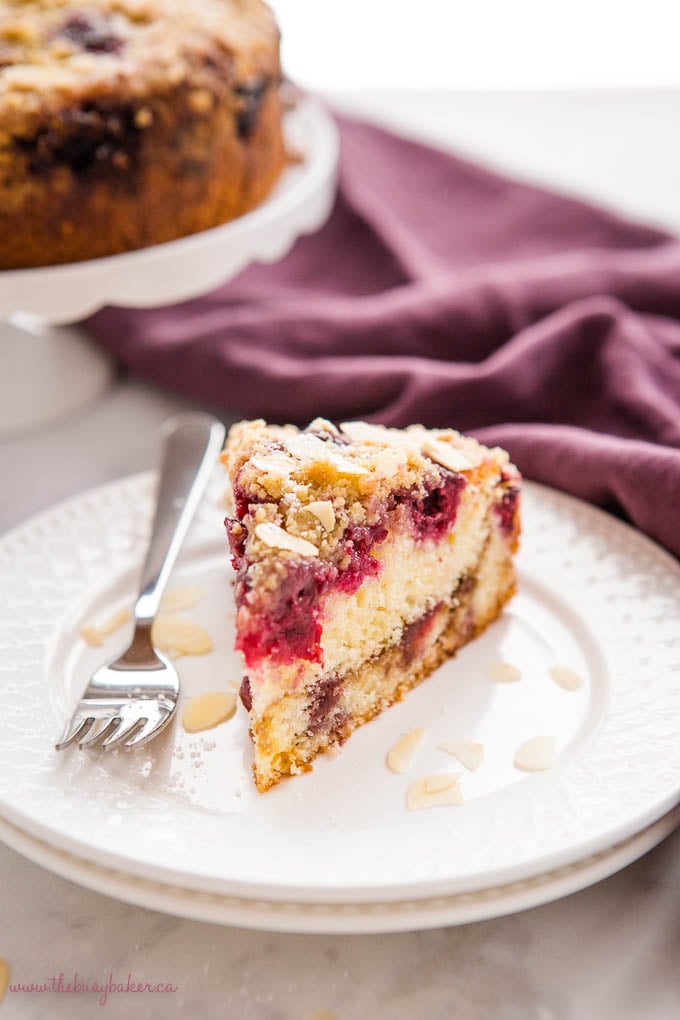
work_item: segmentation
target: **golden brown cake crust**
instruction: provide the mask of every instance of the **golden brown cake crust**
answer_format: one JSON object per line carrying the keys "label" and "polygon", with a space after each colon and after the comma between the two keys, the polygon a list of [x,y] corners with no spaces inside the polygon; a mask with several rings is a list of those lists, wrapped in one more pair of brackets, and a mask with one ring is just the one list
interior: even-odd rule
{"label": "golden brown cake crust", "polygon": [[112,254],[167,241],[226,222],[257,205],[267,194],[285,166],[277,27],[269,9],[259,0],[86,0],[79,4],[46,0],[18,4],[0,0],[0,268],[54,264]]}

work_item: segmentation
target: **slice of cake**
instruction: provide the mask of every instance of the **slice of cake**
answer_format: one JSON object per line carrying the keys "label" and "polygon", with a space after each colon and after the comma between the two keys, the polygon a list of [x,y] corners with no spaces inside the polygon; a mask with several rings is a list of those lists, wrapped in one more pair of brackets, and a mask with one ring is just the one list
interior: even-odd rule
{"label": "slice of cake", "polygon": [[233,425],[223,457],[233,489],[234,515],[226,521],[236,578],[236,645],[246,661],[240,697],[249,713],[254,750],[254,774],[258,789],[263,792],[287,775],[307,770],[317,754],[345,740],[353,730],[396,701],[494,620],[516,589],[512,557],[518,543],[520,477],[503,449],[489,449],[453,430],[429,430],[417,425],[401,431],[356,421],[336,426],[317,418],[303,432],[292,426],[269,426],[262,420]]}

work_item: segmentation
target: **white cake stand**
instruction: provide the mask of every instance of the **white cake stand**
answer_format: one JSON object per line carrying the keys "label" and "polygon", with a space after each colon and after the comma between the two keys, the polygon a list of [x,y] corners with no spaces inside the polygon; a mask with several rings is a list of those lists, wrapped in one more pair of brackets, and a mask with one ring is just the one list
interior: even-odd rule
{"label": "white cake stand", "polygon": [[285,131],[290,150],[301,155],[301,162],[287,169],[271,195],[255,210],[227,224],[176,241],[121,255],[53,267],[0,271],[0,437],[34,428],[65,416],[91,400],[108,385],[113,370],[109,359],[91,344],[77,328],[70,326],[108,304],[130,307],[154,307],[185,300],[209,292],[238,274],[252,261],[273,262],[284,256],[299,236],[318,230],[331,211],[335,190],[339,145],[337,130],[329,114],[318,102],[307,96],[286,116]]}

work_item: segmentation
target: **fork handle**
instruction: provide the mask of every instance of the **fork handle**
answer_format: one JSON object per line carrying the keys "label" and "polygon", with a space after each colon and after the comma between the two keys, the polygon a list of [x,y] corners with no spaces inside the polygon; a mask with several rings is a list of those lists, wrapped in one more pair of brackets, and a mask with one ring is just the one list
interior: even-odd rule
{"label": "fork handle", "polygon": [[157,493],[156,510],[146,557],[142,572],[139,596],[134,608],[135,625],[150,626],[156,614],[172,568],[209,479],[216,460],[224,441],[225,429],[221,422],[209,415],[201,413],[183,413],[168,419],[162,427],[163,449]]}

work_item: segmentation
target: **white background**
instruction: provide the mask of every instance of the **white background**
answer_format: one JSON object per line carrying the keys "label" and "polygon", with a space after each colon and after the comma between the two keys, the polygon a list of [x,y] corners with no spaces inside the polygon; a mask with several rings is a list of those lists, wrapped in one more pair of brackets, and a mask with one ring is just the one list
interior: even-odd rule
{"label": "white background", "polygon": [[303,85],[324,89],[402,87],[411,88],[550,88],[667,87],[680,85],[680,0],[409,0],[270,0],[283,31],[283,55],[287,71]]}
{"label": "white background", "polygon": [[324,93],[335,107],[359,114],[519,177],[589,199],[614,210],[677,232],[680,220],[680,0],[269,0],[281,27],[284,69],[298,84]]}

